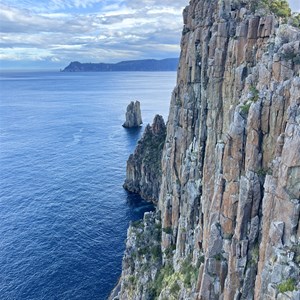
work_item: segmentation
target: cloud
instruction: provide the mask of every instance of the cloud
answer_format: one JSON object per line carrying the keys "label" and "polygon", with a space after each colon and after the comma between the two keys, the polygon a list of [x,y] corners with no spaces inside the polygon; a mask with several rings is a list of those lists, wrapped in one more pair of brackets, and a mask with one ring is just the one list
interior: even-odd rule
{"label": "cloud", "polygon": [[187,1],[163,1],[149,0],[144,1],[128,0],[53,0],[49,1],[17,0],[3,0],[0,6],[0,59],[14,61],[26,60],[33,61],[45,60],[63,64],[63,66],[73,60],[88,61],[117,61],[127,59],[175,57],[179,55],[179,43],[182,26],[182,10]]}
{"label": "cloud", "polygon": [[[63,67],[71,61],[76,60],[84,62],[115,62],[127,59],[154,58],[175,57],[179,55],[179,47],[182,28],[182,10],[190,0],[57,0],[1,0],[0,5],[0,60],[20,63],[22,60],[39,62],[43,61],[51,63],[55,66]],[[288,0],[293,11],[300,11],[300,0]]]}

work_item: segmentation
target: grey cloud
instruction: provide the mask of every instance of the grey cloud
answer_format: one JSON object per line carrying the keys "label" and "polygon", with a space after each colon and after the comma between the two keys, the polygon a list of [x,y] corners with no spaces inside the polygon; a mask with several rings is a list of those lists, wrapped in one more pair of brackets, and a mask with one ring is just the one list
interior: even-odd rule
{"label": "grey cloud", "polygon": [[[27,9],[18,8],[2,4],[0,8],[0,16],[1,20],[0,29],[0,50],[8,54],[19,53],[17,57],[24,56],[24,60],[34,58],[28,54],[32,49],[37,53],[37,57],[56,61],[60,60],[66,63],[75,59],[83,61],[115,61],[122,59],[147,58],[159,58],[179,55],[180,32],[182,28],[181,10],[183,1],[176,2],[177,10],[153,10],[153,6],[145,7],[140,1],[130,0],[124,10],[124,4],[119,10],[115,5],[113,13],[99,12],[84,14],[65,14],[61,12],[38,13]],[[142,2],[166,8],[168,4],[174,8],[174,2],[166,0],[162,4],[158,1],[150,1]]]}

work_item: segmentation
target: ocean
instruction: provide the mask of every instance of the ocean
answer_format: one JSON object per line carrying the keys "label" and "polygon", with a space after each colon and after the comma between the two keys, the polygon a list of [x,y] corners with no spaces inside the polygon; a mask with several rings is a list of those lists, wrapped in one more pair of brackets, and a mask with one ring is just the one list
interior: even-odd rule
{"label": "ocean", "polygon": [[[116,283],[120,274],[127,229],[130,221],[142,218],[144,212],[152,210],[152,205],[144,201],[139,197],[125,191],[122,187],[125,176],[127,158],[133,151],[147,123],[151,123],[156,113],[163,115],[166,121],[172,91],[176,80],[176,72],[126,72],[92,73],[30,72],[0,72],[0,300],[83,299],[106,299]],[[136,130],[129,130],[122,127],[125,117],[126,106],[133,100],[140,100],[144,126]]]}

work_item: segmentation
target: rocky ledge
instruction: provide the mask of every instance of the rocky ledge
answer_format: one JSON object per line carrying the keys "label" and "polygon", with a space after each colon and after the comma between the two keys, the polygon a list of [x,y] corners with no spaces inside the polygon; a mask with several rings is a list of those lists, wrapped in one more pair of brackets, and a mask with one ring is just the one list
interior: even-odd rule
{"label": "rocky ledge", "polygon": [[127,128],[131,128],[138,127],[143,123],[142,120],[140,105],[140,102],[138,101],[135,102],[131,101],[131,103],[127,106],[126,117],[126,121],[124,122],[123,127]]}

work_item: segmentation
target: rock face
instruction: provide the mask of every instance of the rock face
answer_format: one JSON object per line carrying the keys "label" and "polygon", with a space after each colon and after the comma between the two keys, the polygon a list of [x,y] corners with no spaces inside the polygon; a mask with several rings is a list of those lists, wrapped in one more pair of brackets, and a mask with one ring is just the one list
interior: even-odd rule
{"label": "rock face", "polygon": [[126,120],[124,124],[123,123],[123,127],[128,128],[138,127],[143,123],[142,120],[140,106],[140,102],[138,101],[134,102],[132,101],[127,107],[126,116]]}
{"label": "rock face", "polygon": [[166,135],[166,127],[162,116],[156,114],[152,126],[148,124],[141,139],[136,148],[134,154],[131,154],[127,162],[126,180],[123,186],[129,191],[140,194],[144,199],[155,202],[158,201],[160,189],[162,172],[161,167],[161,162],[163,147]]}
{"label": "rock face", "polygon": [[[162,180],[156,218],[151,224],[161,224],[161,264],[150,263],[151,258],[148,253],[139,257],[133,255],[130,263],[130,244],[126,251],[121,281],[126,279],[127,274],[132,274],[132,284],[124,285],[118,299],[222,299],[226,300],[251,299],[299,299],[300,295],[300,142],[300,31],[287,25],[281,25],[275,16],[254,14],[249,6],[254,1],[204,0],[191,0],[189,6],[183,11],[184,26],[181,44],[181,52],[177,82],[172,97],[162,160]],[[148,250],[155,244],[144,231],[133,236],[129,234],[128,240],[149,241]]]}
{"label": "rock face", "polygon": [[[159,217],[157,214],[151,212],[149,213],[145,213],[143,220],[135,222],[130,225],[127,233],[126,248],[122,264],[122,275],[117,288],[120,296],[117,296],[112,293],[109,299],[127,299],[153,299],[154,296],[152,287],[152,283],[155,279],[162,265],[161,254],[161,225]],[[137,298],[135,297],[143,292],[143,298]],[[150,244],[152,248],[148,248]]]}

